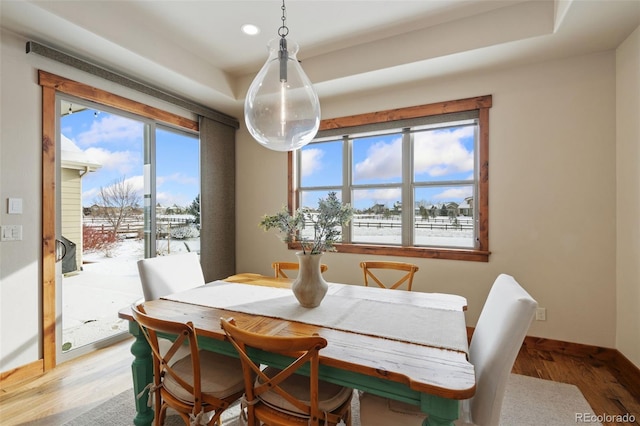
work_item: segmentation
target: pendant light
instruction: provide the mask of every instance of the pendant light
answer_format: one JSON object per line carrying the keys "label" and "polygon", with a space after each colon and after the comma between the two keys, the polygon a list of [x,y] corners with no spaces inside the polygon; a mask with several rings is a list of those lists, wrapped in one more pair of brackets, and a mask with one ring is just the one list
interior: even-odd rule
{"label": "pendant light", "polygon": [[247,128],[256,141],[267,148],[278,151],[293,151],[309,143],[316,135],[320,122],[320,107],[318,97],[311,83],[297,60],[298,45],[294,42],[286,39],[289,30],[286,24],[286,8],[283,0],[282,7],[282,25],[278,31],[279,38],[271,40],[268,45],[269,55],[266,62],[250,86],[245,101],[244,115]]}

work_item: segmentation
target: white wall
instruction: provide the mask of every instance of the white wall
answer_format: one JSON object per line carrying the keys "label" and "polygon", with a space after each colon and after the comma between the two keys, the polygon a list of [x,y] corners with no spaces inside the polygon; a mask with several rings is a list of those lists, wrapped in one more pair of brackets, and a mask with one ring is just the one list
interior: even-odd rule
{"label": "white wall", "polygon": [[[514,275],[547,311],[547,322],[533,322],[529,335],[614,348],[615,344],[616,310],[615,137],[615,53],[611,52],[525,66],[505,71],[487,72],[398,87],[381,92],[331,99],[322,98],[323,118],[328,118],[489,94],[494,96],[490,114],[490,261],[486,263],[407,258],[421,266],[413,286],[416,290],[458,293],[469,298],[468,323],[474,326],[493,279],[502,272]],[[256,144],[244,128],[238,133],[237,271],[270,273],[270,263],[276,259],[295,259],[293,252],[287,251],[274,233],[266,233],[257,226],[262,215],[274,212],[286,203],[287,172],[286,154],[271,152]],[[359,261],[366,258],[362,255],[327,253],[322,261],[330,266],[325,275],[329,280],[358,284],[362,282]]]}
{"label": "white wall", "polygon": [[[0,242],[0,372],[37,360],[40,354],[41,328],[40,285],[41,269],[38,264],[41,251],[41,160],[42,156],[41,127],[41,92],[34,69],[25,61],[24,45],[19,45],[13,37],[2,31],[1,54],[0,153],[0,225],[23,225],[23,241]],[[23,198],[23,215],[8,215],[6,205],[8,197]]]}
{"label": "white wall", "polygon": [[640,291],[640,195],[640,27],[616,50],[616,78],[617,144],[617,277],[617,348],[638,367],[640,365]]}
{"label": "white wall", "polygon": [[[38,360],[42,355],[41,279],[42,269],[39,265],[41,257],[41,184],[42,132],[41,115],[41,88],[38,84],[37,74],[40,69],[78,81],[193,119],[191,114],[181,109],[38,56],[24,53],[27,40],[3,29],[0,35],[1,70],[0,75],[1,98],[0,109],[0,225],[23,225],[23,241],[0,242],[0,373]],[[21,198],[23,202],[23,215],[8,215],[6,204],[9,197]]]}

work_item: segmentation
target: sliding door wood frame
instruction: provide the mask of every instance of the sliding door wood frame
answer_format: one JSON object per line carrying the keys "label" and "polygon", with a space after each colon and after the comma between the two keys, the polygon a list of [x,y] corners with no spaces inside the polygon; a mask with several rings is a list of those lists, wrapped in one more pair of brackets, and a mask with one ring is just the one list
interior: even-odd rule
{"label": "sliding door wood frame", "polygon": [[38,75],[39,83],[42,88],[42,319],[43,371],[48,371],[56,366],[56,282],[55,259],[56,217],[56,143],[57,137],[56,96],[57,92],[75,96],[82,99],[125,111],[169,125],[192,131],[199,132],[199,122],[135,101],[71,80],[40,70]]}

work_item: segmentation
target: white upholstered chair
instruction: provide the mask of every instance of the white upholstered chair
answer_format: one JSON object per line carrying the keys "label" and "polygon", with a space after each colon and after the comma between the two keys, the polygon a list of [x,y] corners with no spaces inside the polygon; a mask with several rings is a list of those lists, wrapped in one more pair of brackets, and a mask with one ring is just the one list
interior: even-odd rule
{"label": "white upholstered chair", "polygon": [[137,262],[139,274],[141,280],[144,297],[146,301],[157,299],[166,295],[196,287],[206,284],[198,255],[193,252],[189,253],[143,259]]}
{"label": "white upholstered chair", "polygon": [[[473,334],[469,350],[469,360],[475,366],[476,382],[476,392],[473,398],[461,402],[461,418],[456,424],[472,424],[484,426],[493,426],[499,424],[501,408],[508,378],[527,331],[537,308],[537,303],[510,275],[500,274],[495,281],[485,303]],[[385,399],[365,392],[360,401],[362,426],[421,425],[424,417],[415,407]]]}
{"label": "white upholstered chair", "polygon": [[[137,264],[145,301],[155,300],[170,294],[204,285],[205,281],[198,254],[193,252],[143,259],[139,260]],[[159,343],[160,351],[164,354],[172,347],[173,343],[167,339],[159,337]],[[190,354],[188,346],[182,346],[171,360],[174,362]]]}

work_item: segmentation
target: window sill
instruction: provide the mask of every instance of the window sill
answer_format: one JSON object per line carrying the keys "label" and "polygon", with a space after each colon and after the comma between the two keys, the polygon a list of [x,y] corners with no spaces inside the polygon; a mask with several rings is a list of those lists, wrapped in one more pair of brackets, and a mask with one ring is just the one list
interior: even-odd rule
{"label": "window sill", "polygon": [[[343,253],[377,255],[381,255],[420,258],[426,258],[483,262],[488,262],[491,252],[468,249],[452,249],[419,247],[404,247],[380,245],[350,244],[335,244],[336,252]],[[301,250],[301,248],[299,244],[288,244],[289,249]]]}

